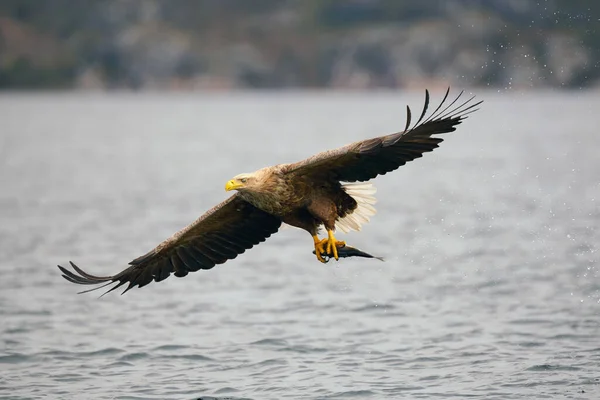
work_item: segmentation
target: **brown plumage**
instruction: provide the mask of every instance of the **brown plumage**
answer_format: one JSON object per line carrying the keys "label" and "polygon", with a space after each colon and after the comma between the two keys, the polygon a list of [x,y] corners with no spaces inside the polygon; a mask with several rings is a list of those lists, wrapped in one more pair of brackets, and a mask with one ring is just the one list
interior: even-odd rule
{"label": "brown plumage", "polygon": [[[313,237],[317,258],[324,263],[323,255],[332,254],[337,259],[337,248],[342,248],[346,243],[336,241],[333,233],[337,226],[344,230],[358,230],[374,213],[374,190],[370,184],[360,183],[394,170],[408,162],[437,147],[443,139],[432,135],[452,132],[481,102],[473,103],[473,97],[461,102],[462,91],[451,103],[447,104],[449,89],[440,104],[427,118],[429,94],[426,90],[425,105],[418,121],[411,127],[411,112],[408,106],[406,128],[401,132],[356,142],[340,148],[320,153],[300,162],[267,167],[252,173],[238,175],[227,183],[226,190],[238,190],[236,194],[207,212],[190,225],[160,244],[150,252],[130,262],[128,268],[113,276],[98,277],[88,274],[71,262],[74,272],[59,266],[64,278],[74,283],[90,285],[118,283],[109,292],[127,283],[124,293],[135,286],[143,287],[153,280],[157,282],[165,279],[173,272],[178,278],[200,269],[208,269],[232,259],[277,232],[283,222],[308,231]],[[319,241],[317,234],[323,225],[329,237]]]}

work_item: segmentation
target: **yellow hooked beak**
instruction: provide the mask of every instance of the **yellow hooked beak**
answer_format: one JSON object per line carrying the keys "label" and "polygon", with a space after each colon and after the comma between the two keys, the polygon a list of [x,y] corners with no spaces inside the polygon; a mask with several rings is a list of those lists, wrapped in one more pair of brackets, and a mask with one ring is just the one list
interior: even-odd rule
{"label": "yellow hooked beak", "polygon": [[239,188],[243,186],[244,185],[240,182],[235,180],[229,180],[226,184],[225,186],[225,190],[228,191],[234,190]]}

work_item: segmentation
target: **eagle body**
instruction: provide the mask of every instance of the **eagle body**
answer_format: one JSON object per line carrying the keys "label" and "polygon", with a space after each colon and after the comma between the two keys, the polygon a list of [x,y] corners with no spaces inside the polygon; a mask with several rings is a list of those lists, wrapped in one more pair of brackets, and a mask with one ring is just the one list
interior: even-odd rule
{"label": "eagle body", "polygon": [[342,184],[334,179],[328,179],[324,177],[311,178],[307,176],[295,176],[285,173],[290,164],[282,164],[271,167],[264,168],[253,173],[244,175],[255,177],[256,183],[245,190],[240,188],[240,197],[257,208],[277,217],[287,224],[307,231],[312,235],[316,235],[323,224],[326,229],[335,229],[335,222],[353,211],[357,206],[357,201],[347,193]]}
{"label": "eagle body", "polygon": [[[314,252],[319,261],[325,262],[323,256],[338,258],[337,249],[345,247],[345,242],[338,242],[334,235],[337,228],[345,232],[359,230],[375,213],[375,190],[369,181],[377,176],[388,173],[436,148],[443,140],[439,135],[455,131],[457,126],[471,114],[481,102],[472,103],[474,97],[461,101],[462,92],[452,100],[448,100],[449,89],[435,110],[428,114],[429,92],[425,91],[425,105],[416,123],[411,124],[411,110],[407,107],[406,127],[402,131],[353,143],[336,149],[322,152],[299,162],[272,166],[250,173],[239,174],[225,184],[225,190],[238,192],[205,213],[192,223],[145,254],[131,261],[128,267],[113,276],[97,276],[87,273],[71,262],[72,271],[58,265],[64,278],[73,283],[96,286],[92,290],[116,283],[108,292],[126,284],[125,292],[134,287],[143,287],[153,281],[160,282],[173,274],[180,277],[201,269],[210,269],[236,257],[276,233],[283,223],[306,230],[314,239]],[[326,229],[328,237],[321,240],[317,235],[321,227]]]}

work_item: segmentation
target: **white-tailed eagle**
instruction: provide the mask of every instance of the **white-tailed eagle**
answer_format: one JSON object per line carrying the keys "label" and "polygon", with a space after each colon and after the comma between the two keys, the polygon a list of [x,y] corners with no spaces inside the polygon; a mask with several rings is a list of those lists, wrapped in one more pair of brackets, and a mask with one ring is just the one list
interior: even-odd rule
{"label": "white-tailed eagle", "polygon": [[[338,241],[334,235],[336,228],[346,231],[359,229],[375,212],[374,188],[368,181],[377,176],[386,174],[436,148],[443,139],[435,136],[453,131],[482,102],[473,102],[474,97],[461,101],[462,92],[452,101],[448,100],[449,88],[438,107],[428,115],[429,94],[426,90],[425,105],[417,122],[411,126],[411,111],[407,106],[407,121],[403,131],[353,143],[337,149],[320,153],[300,162],[266,167],[254,172],[237,175],[226,183],[225,189],[236,193],[207,212],[194,222],[168,239],[146,254],[131,261],[129,267],[113,276],[94,276],[71,264],[75,272],[59,266],[64,278],[76,284],[90,285],[118,283],[109,292],[127,283],[124,293],[135,286],[142,287],[153,281],[160,282],[172,274],[178,277],[186,276],[190,272],[211,268],[234,258],[276,233],[283,222],[305,230],[313,237],[316,258],[323,263],[326,257],[338,258],[338,249],[342,249],[346,243]],[[317,236],[321,227],[325,228],[327,236],[322,240]]]}

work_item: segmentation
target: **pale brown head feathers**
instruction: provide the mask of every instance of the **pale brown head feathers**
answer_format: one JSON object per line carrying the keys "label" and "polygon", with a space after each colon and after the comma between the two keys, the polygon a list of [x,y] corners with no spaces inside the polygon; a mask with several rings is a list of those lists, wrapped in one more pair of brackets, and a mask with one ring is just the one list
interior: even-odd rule
{"label": "pale brown head feathers", "polygon": [[264,186],[266,182],[266,180],[270,174],[270,170],[267,168],[266,168],[250,173],[244,173],[237,175],[227,182],[225,186],[225,191],[237,190],[241,192],[261,192],[265,190]]}

